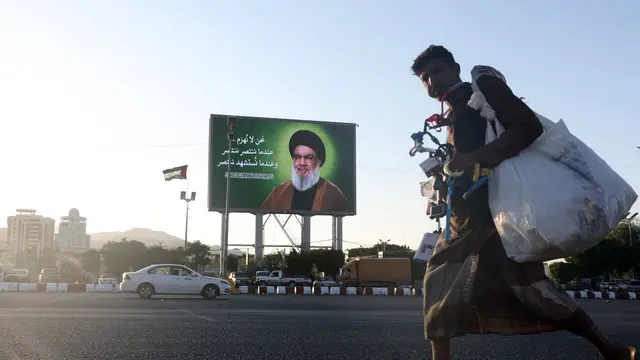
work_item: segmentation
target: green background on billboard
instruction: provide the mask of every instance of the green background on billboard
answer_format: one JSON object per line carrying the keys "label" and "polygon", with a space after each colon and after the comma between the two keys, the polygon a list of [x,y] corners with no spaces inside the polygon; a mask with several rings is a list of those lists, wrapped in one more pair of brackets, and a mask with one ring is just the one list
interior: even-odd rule
{"label": "green background on billboard", "polygon": [[[326,160],[320,171],[321,176],[332,182],[341,189],[349,204],[345,215],[355,214],[356,207],[355,170],[355,124],[298,121],[281,119],[243,117],[235,116],[235,131],[232,148],[237,148],[241,152],[245,149],[273,150],[273,155],[257,155],[241,156],[237,154],[232,154],[231,172],[274,173],[274,180],[246,179],[231,178],[229,211],[258,211],[263,202],[275,186],[291,179],[292,161],[289,151],[289,140],[292,134],[303,129],[316,133],[323,141],[326,151]],[[225,174],[227,170],[226,162],[227,158],[226,151],[228,146],[227,137],[226,115],[213,115],[210,132],[209,210],[224,210],[226,186]],[[278,168],[258,167],[241,167],[233,164],[234,160],[252,159],[256,156],[261,161],[278,163]],[[249,144],[237,144],[238,139],[243,139],[251,135],[255,141],[264,137],[264,143],[257,146]]]}

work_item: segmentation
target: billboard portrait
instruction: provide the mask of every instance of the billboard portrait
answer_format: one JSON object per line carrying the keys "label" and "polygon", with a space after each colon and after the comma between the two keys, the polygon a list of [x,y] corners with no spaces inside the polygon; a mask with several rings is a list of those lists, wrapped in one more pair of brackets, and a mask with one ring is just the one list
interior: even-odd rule
{"label": "billboard portrait", "polygon": [[230,212],[271,213],[288,213],[307,215],[324,215],[347,216],[356,214],[356,195],[355,124],[222,115],[210,115],[209,165],[209,194],[208,203],[209,211],[223,212],[225,208],[226,182],[228,161],[227,118],[233,118],[234,134],[231,145],[229,208]]}

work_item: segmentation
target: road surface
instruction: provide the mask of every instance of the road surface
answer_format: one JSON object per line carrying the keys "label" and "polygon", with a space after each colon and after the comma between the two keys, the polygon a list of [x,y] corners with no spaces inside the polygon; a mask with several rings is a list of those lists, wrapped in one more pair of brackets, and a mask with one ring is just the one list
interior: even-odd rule
{"label": "road surface", "polygon": [[[240,295],[208,302],[198,297],[165,297],[142,300],[135,296],[119,294],[0,293],[0,360],[117,359],[183,359],[306,359],[430,359],[428,344],[422,336],[421,301],[420,297],[306,296],[272,296]],[[567,359],[592,360],[600,359],[584,340],[564,332],[525,337],[469,336],[454,340],[454,359]],[[640,301],[620,300],[607,304],[602,300],[585,300],[581,303],[608,334],[620,341],[640,347]]]}

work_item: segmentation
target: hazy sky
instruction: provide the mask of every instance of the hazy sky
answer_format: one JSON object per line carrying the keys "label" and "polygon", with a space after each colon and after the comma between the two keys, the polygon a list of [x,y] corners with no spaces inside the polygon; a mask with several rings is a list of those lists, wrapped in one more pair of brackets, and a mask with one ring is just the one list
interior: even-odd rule
{"label": "hazy sky", "polygon": [[[425,179],[418,167],[419,160],[409,158],[410,134],[419,129],[423,119],[439,109],[408,70],[415,56],[431,43],[446,45],[455,55],[466,79],[473,64],[490,64],[503,72],[517,95],[524,96],[535,110],[553,119],[563,118],[573,132],[591,146],[636,188],[640,185],[640,150],[636,150],[639,112],[633,90],[640,82],[639,25],[632,25],[640,12],[640,3],[633,1],[420,1],[257,1],[0,1],[0,149],[4,174],[0,179],[0,216],[13,215],[15,208],[35,208],[42,214],[58,219],[74,206],[88,219],[89,232],[125,230],[134,227],[146,227],[180,236],[184,235],[184,203],[178,199],[185,181],[164,182],[161,170],[189,163],[192,189],[199,193],[191,214],[190,238],[220,244],[220,215],[206,212],[208,117],[212,113],[308,119],[358,123],[358,216],[344,219],[344,244],[370,244],[382,238],[414,246],[435,224],[425,217],[425,200],[419,196],[418,182]],[[230,244],[253,242],[253,216],[231,215]],[[331,238],[331,218],[317,217],[312,221],[312,242]],[[275,222],[267,224],[265,243],[287,243]],[[299,227],[288,226],[294,237],[299,237]]]}

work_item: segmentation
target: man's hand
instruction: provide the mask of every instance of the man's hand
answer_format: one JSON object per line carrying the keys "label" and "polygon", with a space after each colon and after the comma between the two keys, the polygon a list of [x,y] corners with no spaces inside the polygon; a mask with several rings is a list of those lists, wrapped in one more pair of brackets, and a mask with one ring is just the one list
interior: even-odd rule
{"label": "man's hand", "polygon": [[455,153],[452,158],[448,163],[448,170],[452,173],[467,172],[465,173],[474,172],[474,166],[477,162],[471,154],[467,154]]}

